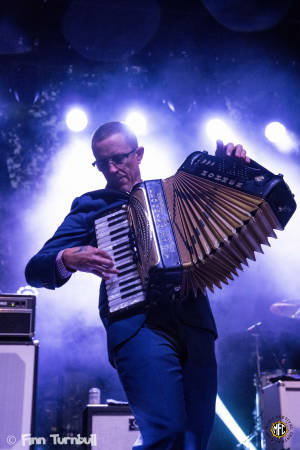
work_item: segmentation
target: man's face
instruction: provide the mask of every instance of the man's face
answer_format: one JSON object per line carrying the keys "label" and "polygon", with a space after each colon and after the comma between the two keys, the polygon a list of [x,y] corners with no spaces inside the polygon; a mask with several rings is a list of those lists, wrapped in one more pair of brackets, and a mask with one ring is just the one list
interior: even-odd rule
{"label": "man's face", "polygon": [[[141,181],[139,166],[142,159],[144,150],[142,147],[138,147],[135,151],[130,154],[121,164],[117,164],[112,161],[107,162],[101,169],[102,172],[107,181],[107,186],[114,189],[124,191],[129,193],[135,184]],[[124,136],[119,133],[110,136],[104,140],[95,143],[93,151],[95,157],[97,161],[106,160],[116,155],[127,154],[133,150],[125,140]]]}

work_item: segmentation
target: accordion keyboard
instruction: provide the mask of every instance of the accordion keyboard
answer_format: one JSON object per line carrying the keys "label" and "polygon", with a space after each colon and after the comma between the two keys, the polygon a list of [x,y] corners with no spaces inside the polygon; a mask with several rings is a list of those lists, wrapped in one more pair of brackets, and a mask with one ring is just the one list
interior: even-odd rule
{"label": "accordion keyboard", "polygon": [[145,300],[145,295],[135,260],[135,253],[132,247],[129,237],[129,228],[126,210],[120,209],[109,213],[95,221],[95,228],[98,247],[107,252],[111,257],[114,262],[115,266],[120,272],[118,275],[111,275],[110,279],[105,281],[108,300],[109,313],[112,313],[129,308],[129,307]]}

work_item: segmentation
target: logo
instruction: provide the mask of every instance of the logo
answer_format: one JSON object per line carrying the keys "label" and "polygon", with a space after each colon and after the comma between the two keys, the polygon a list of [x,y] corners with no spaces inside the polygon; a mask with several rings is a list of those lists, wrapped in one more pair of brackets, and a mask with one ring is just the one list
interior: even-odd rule
{"label": "logo", "polygon": [[273,436],[279,438],[279,439],[285,436],[286,436],[287,432],[288,432],[288,428],[286,423],[279,421],[272,423],[272,425],[270,431],[271,431]]}
{"label": "logo", "polygon": [[280,443],[288,441],[293,435],[294,428],[289,418],[285,416],[274,416],[269,420],[265,429],[265,438],[268,443]]}

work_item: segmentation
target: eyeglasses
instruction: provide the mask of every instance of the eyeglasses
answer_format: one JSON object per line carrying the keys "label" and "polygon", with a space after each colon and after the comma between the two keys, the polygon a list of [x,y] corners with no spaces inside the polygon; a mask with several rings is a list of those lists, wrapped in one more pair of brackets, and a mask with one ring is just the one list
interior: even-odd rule
{"label": "eyeglasses", "polygon": [[93,162],[92,165],[98,169],[100,171],[102,171],[108,169],[109,165],[110,161],[111,162],[118,166],[123,164],[130,154],[134,153],[137,149],[138,148],[136,148],[127,153],[124,153],[113,155],[109,158],[98,159]]}

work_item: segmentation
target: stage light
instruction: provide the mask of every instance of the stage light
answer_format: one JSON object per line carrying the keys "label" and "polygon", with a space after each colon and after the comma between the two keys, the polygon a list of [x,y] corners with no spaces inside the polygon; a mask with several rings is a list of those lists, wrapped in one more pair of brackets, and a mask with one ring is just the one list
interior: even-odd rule
{"label": "stage light", "polygon": [[230,128],[223,120],[217,118],[209,120],[206,126],[206,130],[207,134],[211,140],[215,142],[218,138],[219,139],[226,143],[235,141],[234,134]]}
{"label": "stage light", "polygon": [[244,447],[250,450],[256,450],[256,447],[250,442],[249,442],[248,438],[245,433],[244,433],[230,413],[221,400],[219,396],[217,396],[216,403],[216,413],[228,428],[238,441]]}
{"label": "stage light", "polygon": [[271,142],[275,144],[278,149],[283,152],[290,152],[295,148],[295,144],[294,140],[291,135],[283,124],[275,121],[268,124],[265,129],[265,135],[267,139]]}
{"label": "stage light", "polygon": [[145,116],[141,113],[137,111],[133,111],[129,113],[128,113],[125,120],[126,125],[128,125],[137,136],[141,136],[146,134],[147,128],[147,122]]}
{"label": "stage light", "polygon": [[275,143],[285,138],[287,133],[285,126],[279,122],[271,122],[266,126],[265,131],[265,136],[266,136],[268,140]]}
{"label": "stage light", "polygon": [[67,113],[66,118],[66,123],[69,129],[75,132],[79,132],[85,129],[87,125],[88,121],[87,116],[84,111],[78,108],[73,108]]}

